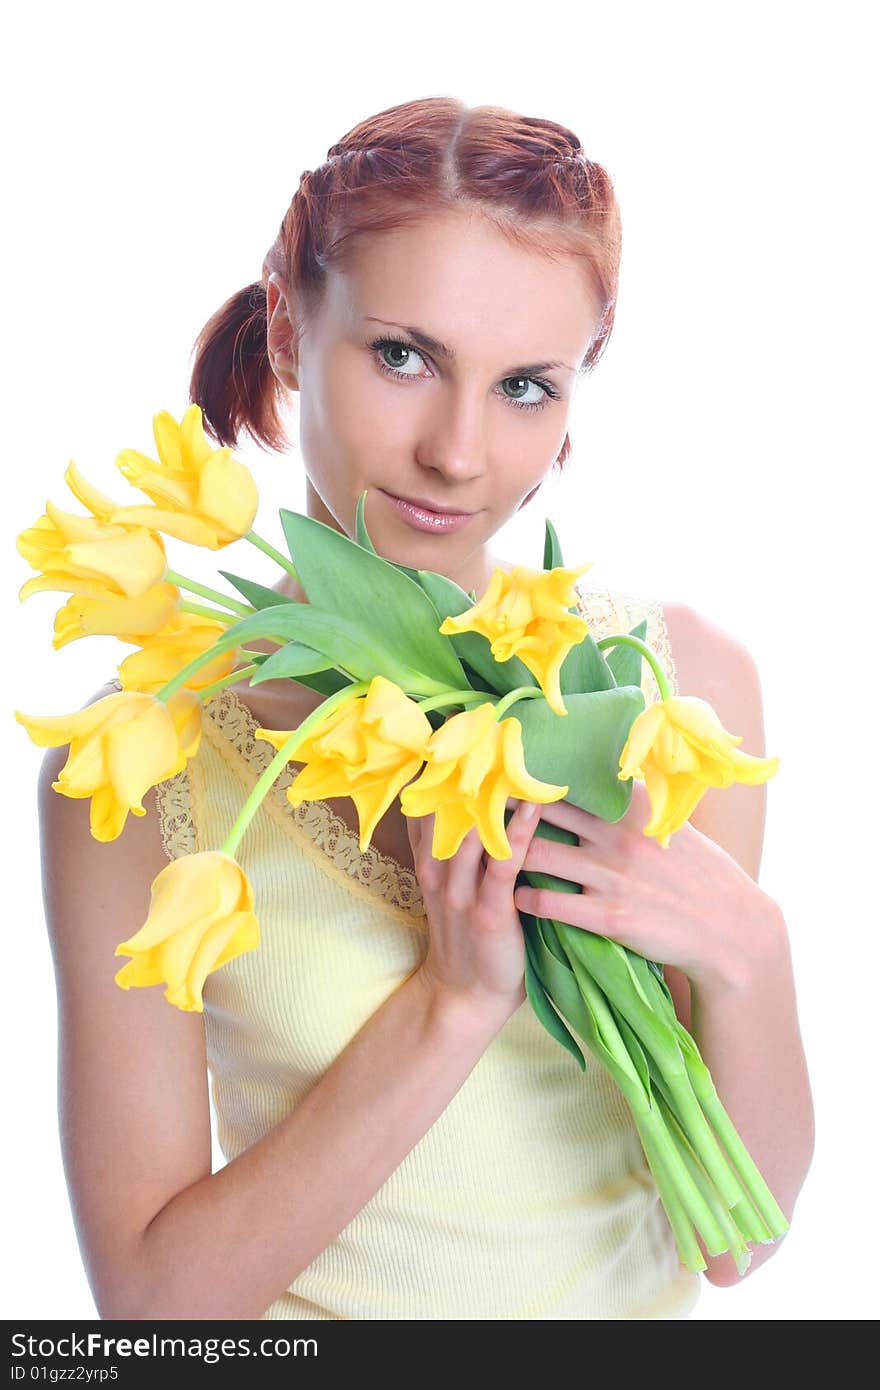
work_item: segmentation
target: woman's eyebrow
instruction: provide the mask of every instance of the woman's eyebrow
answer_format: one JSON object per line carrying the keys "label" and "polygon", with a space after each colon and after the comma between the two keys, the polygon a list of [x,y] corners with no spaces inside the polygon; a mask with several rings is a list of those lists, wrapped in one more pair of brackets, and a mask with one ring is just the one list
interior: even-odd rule
{"label": "woman's eyebrow", "polygon": [[[454,361],[456,357],[455,350],[423,330],[411,325],[404,325],[371,316],[364,316],[365,322],[374,322],[399,329],[407,334],[417,345],[433,355],[448,361]],[[562,361],[543,361],[514,366],[504,375],[517,376],[526,376],[543,371],[559,369],[574,373],[575,369]]]}

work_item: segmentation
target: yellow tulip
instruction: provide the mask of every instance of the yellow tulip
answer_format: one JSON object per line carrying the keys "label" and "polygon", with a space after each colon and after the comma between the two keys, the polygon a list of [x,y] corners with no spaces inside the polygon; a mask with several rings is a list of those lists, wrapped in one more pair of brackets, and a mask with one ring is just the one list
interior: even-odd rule
{"label": "yellow tulip", "polygon": [[180,590],[166,581],[152,586],[141,595],[130,597],[107,593],[102,598],[75,593],[55,616],[53,646],[57,651],[71,641],[91,635],[111,635],[140,646],[172,622],[180,601]]}
{"label": "yellow tulip", "polygon": [[150,694],[126,691],[112,693],[74,713],[57,716],[30,716],[15,710],[15,717],[38,747],[58,747],[70,743],[70,754],[52,789],[73,799],[91,798],[90,823],[92,837],[101,842],[113,841],[122,832],[129,812],[140,817],[147,813],[140,801],[149,788],[181,771],[197,751],[201,736],[201,706],[195,693],[181,689],[166,704]]}
{"label": "yellow tulip", "polygon": [[[118,667],[119,678],[123,688],[155,694],[193,659],[213,645],[227,630],[227,624],[201,616],[179,611],[164,628],[139,642],[142,650],[126,657]],[[184,683],[183,689],[201,690],[232,672],[237,662],[237,649],[220,654],[216,659],[202,667]],[[123,641],[138,641],[136,637],[119,634]]]}
{"label": "yellow tulip", "polygon": [[[359,819],[361,853],[366,851],[377,824],[404,785],[422,767],[425,745],[434,731],[426,715],[396,684],[381,676],[374,677],[366,693],[336,707],[295,750],[291,758],[304,764],[288,789],[287,798],[294,808],[303,801],[348,796],[356,803]],[[279,750],[293,732],[257,728],[256,737],[268,741]]]}
{"label": "yellow tulip", "polygon": [[203,1012],[202,992],[207,975],[235,957],[258,946],[260,937],[251,885],[237,861],[221,851],[201,851],[173,860],[161,870],[152,883],[150,912],[144,924],[130,939],[117,945],[115,954],[133,957],[115,976],[115,982],[123,989],[166,983],[165,998],[181,1010]]}
{"label": "yellow tulip", "polygon": [[139,597],[161,581],[167,568],[165,549],[161,537],[141,522],[136,524],[109,520],[117,510],[117,504],[89,484],[71,461],[64,477],[74,494],[93,514],[88,518],[62,511],[47,500],[45,514],[17,537],[16,545],[19,552],[32,568],[43,571],[41,576],[26,582],[18,593],[22,601],[35,592],[52,590],[103,599],[109,596]]}
{"label": "yellow tulip", "polygon": [[121,451],[115,462],[125,477],[150,497],[155,506],[143,505],[119,509],[113,513],[113,521],[143,524],[197,546],[217,550],[244,536],[252,527],[258,504],[257,489],[249,469],[232,457],[229,447],[213,448],[204,434],[201,407],[192,403],[179,424],[167,410],[153,416],[153,430],[159,462],[131,448]]}
{"label": "yellow tulip", "polygon": [[764,783],[777,772],[779,757],[760,758],[737,749],[743,738],[726,732],[713,708],[699,697],[673,696],[647,706],[634,720],[620,757],[619,780],[637,777],[645,782],[653,815],[642,833],[655,837],[665,849],[672,834],[688,820],[702,796],[711,787],[724,788],[735,782],[751,784]]}
{"label": "yellow tulip", "polygon": [[486,853],[496,859],[509,859],[512,853],[503,818],[509,796],[542,804],[562,799],[570,788],[542,782],[532,777],[525,767],[520,720],[512,716],[496,721],[494,704],[487,703],[454,715],[432,734],[423,752],[427,765],[422,775],[402,791],[400,801],[405,816],[435,815],[432,853],[436,859],[447,859],[456,853],[467,833],[475,826]]}
{"label": "yellow tulip", "polygon": [[497,568],[484,595],[477,603],[457,617],[447,617],[439,627],[440,634],[456,634],[471,631],[480,633],[490,641],[492,657],[499,663],[516,656],[536,678],[550,707],[559,715],[567,715],[560,688],[560,670],[571,648],[581,642],[588,632],[588,625],[582,618],[567,611],[578,601],[574,583],[593,563],[589,562],[574,569],[560,567],[547,571],[538,571],[522,566],[513,566],[509,574]]}

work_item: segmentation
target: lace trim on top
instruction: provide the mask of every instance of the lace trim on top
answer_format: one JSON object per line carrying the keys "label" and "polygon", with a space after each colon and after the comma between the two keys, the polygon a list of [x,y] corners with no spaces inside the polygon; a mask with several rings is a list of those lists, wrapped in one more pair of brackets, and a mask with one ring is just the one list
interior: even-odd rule
{"label": "lace trim on top", "polygon": [[[643,608],[647,617],[646,640],[656,655],[667,677],[671,695],[679,694],[676,668],[662,605],[655,601],[648,601],[641,595],[627,591],[592,590],[585,584],[579,592],[578,610],[589,623],[592,636],[600,637],[614,631],[627,632],[636,624],[627,615]],[[660,699],[659,687],[649,664],[645,661],[642,668],[642,688],[646,693],[646,705]]]}
{"label": "lace trim on top", "polygon": [[[356,833],[322,800],[308,800],[293,808],[285,793],[300,771],[288,764],[268,792],[263,806],[281,814],[291,830],[295,825],[322,857],[341,871],[352,884],[370,891],[411,918],[425,915],[424,904],[416,873],[372,845],[362,854]],[[677,677],[668,633],[660,605],[632,593],[584,587],[578,589],[577,611],[589,622],[591,634],[597,639],[614,631],[628,631],[632,624],[627,615],[643,606],[648,616],[648,639],[668,677],[672,693],[678,693]],[[241,699],[228,687],[209,699],[203,710],[220,736],[211,740],[231,762],[237,756],[255,778],[261,775],[276,752],[269,743],[254,737],[258,723]],[[156,786],[156,801],[163,843],[170,860],[198,850],[197,827],[194,823],[192,782],[201,776],[197,755],[180,773]],[[647,663],[643,664],[643,686],[648,704],[659,698],[659,688]],[[118,679],[110,682],[121,689]]]}
{"label": "lace trim on top", "polygon": [[[328,861],[342,871],[348,883],[365,888],[409,916],[426,916],[420,887],[415,872],[372,845],[361,853],[357,834],[323,800],[307,800],[294,807],[287,798],[286,792],[302,770],[287,764],[267,792],[262,808],[276,811],[287,828],[299,830],[317,851],[320,860]],[[228,761],[236,757],[246,766],[249,777],[258,778],[269,765],[277,750],[265,740],[256,739],[255,732],[259,725],[248,707],[231,688],[225,688],[207,702],[204,709],[217,733],[211,740]]]}
{"label": "lace trim on top", "polygon": [[[198,851],[197,829],[193,812],[193,802],[191,778],[198,767],[196,758],[178,774],[156,785],[156,804],[162,840],[168,859],[175,859]],[[118,678],[114,677],[107,682],[119,691],[123,688]]]}

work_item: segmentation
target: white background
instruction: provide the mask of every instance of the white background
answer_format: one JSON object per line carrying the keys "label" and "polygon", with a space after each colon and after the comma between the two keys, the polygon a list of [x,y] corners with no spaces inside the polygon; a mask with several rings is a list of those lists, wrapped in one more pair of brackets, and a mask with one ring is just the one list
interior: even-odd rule
{"label": "white background", "polygon": [[[321,163],[329,146],[366,115],[417,96],[448,95],[552,118],[572,128],[614,179],[625,226],[618,318],[603,361],[580,395],[568,468],[497,541],[498,552],[537,565],[549,514],[570,564],[593,559],[590,580],[692,605],[743,641],[757,659],[764,691],[767,750],[782,760],[770,791],[761,885],[782,905],[793,946],[801,1024],[817,1110],[817,1151],[788,1236],[765,1266],[732,1290],[706,1284],[694,1319],[858,1319],[876,1316],[876,906],[873,892],[877,589],[868,536],[876,529],[877,381],[876,53],[869,41],[869,4],[721,3],[359,5],[356,15],[330,6],[158,4],[144,6],[42,5],[12,20],[5,87],[4,358],[6,451],[2,554],[8,685],[3,735],[6,828],[3,1149],[5,1318],[94,1317],[70,1215],[55,1122],[55,990],[41,903],[34,789],[41,756],[11,712],[60,713],[80,708],[130,649],[108,638],[51,649],[52,620],[65,595],[38,594],[19,606],[16,591],[31,574],[13,541],[53,501],[79,511],[62,480],[70,457],[100,489],[137,501],[113,463],[122,446],[152,451],[151,415],[186,409],[190,350],[198,329],[229,294],[255,279],[302,171]],[[260,484],[259,531],[278,541],[277,506],[304,509],[302,459],[239,449]],[[225,567],[274,583],[273,565],[243,541],[222,557]],[[169,562],[210,583],[220,560],[170,540]]]}

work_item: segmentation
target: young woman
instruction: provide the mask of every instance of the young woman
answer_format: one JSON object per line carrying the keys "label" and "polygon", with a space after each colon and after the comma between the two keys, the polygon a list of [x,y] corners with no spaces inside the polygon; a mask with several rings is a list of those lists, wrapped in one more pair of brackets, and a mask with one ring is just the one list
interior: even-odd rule
{"label": "young woman", "polygon": [[[664,962],[679,1015],[695,1036],[725,1107],[789,1218],[812,1156],[812,1104],[798,1027],[786,924],[779,906],[757,885],[766,797],[760,785],[709,792],[666,850],[641,834],[649,813],[644,787],[637,783],[628,815],[610,825],[563,801],[540,808],[544,819],[578,833],[576,847],[536,840],[523,803],[510,823],[511,860],[488,859],[473,830],[449,861],[431,857],[433,817],[406,820],[395,802],[361,855],[353,801],[287,802],[295,762],[269,795],[237,852],[254,890],[262,942],[207,977],[202,1015],[170,1007],[159,988],[122,991],[113,983],[115,946],[144,922],[151,882],[170,857],[219,845],[273,750],[254,730],[295,728],[321,697],[288,681],[240,682],[205,703],[201,751],[182,773],[160,785],[111,848],[90,838],[88,805],[51,790],[68,750],[46,755],[40,794],[48,918],[59,981],[62,1133],[69,1187],[89,1277],[101,1317],[235,1319],[561,1319],[686,1317],[702,1280],[682,1266],[627,1105],[611,1076],[587,1053],[586,1077],[540,1025],[526,1000],[520,908],[542,911],[541,894],[514,886],[520,867],[543,868],[584,885],[567,918]],[[551,121],[431,98],[391,108],[357,126],[302,178],[257,281],[228,300],[199,335],[190,393],[217,443],[234,447],[245,431],[272,449],[286,448],[277,406],[297,392],[309,515],[351,537],[361,491],[372,544],[389,560],[442,572],[481,597],[501,559],[488,550],[495,535],[570,452],[567,425],[576,382],[597,363],[613,324],[620,244],[619,214],[610,180],[569,131]],[[584,587],[579,604],[594,633],[631,628],[642,616],[675,690],[706,697],[751,754],[764,754],[759,678],[746,650],[689,607]],[[208,1070],[226,1165],[212,1173]],[[729,1255],[707,1258],[706,1278],[720,1286],[738,1279]],[[306,596],[285,576],[276,589],[303,602]],[[755,1249],[750,1273],[779,1246]],[[659,694],[645,663],[647,698]]]}

